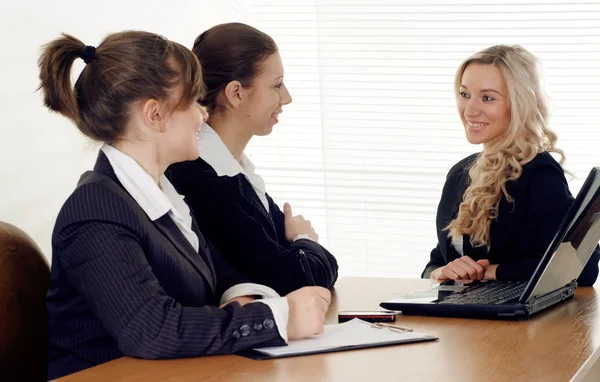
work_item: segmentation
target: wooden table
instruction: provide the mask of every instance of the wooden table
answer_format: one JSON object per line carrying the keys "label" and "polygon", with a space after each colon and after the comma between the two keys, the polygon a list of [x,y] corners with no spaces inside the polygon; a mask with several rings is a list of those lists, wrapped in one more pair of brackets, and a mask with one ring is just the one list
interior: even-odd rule
{"label": "wooden table", "polygon": [[[440,341],[264,361],[256,361],[233,355],[174,360],[149,361],[125,357],[63,378],[60,382],[131,381],[315,381],[461,381],[570,381],[600,381],[600,375],[591,378],[595,362],[600,356],[600,319],[598,311],[598,299],[600,295],[594,288],[579,288],[574,298],[524,322],[406,316],[398,316],[397,323],[440,338]],[[338,310],[376,310],[380,301],[430,286],[431,280],[419,280],[368,278],[344,278],[337,282],[327,322],[336,323]]]}

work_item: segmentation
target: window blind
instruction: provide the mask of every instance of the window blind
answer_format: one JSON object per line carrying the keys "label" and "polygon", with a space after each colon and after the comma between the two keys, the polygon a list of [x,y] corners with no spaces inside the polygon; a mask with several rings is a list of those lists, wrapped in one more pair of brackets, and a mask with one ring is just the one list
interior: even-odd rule
{"label": "window blind", "polygon": [[266,180],[268,193],[279,203],[290,202],[296,214],[301,213],[311,220],[325,245],[337,256],[342,275],[394,277],[419,277],[437,240],[435,232],[435,216],[446,174],[453,164],[481,148],[467,143],[456,109],[453,85],[455,71],[464,59],[479,50],[495,44],[520,44],[543,60],[546,92],[550,95],[552,114],[551,126],[559,136],[558,144],[568,155],[565,167],[576,176],[569,182],[573,193],[577,192],[592,166],[600,164],[600,1],[463,1],[271,0],[243,1],[244,20],[272,36],[279,45],[286,73],[285,80],[294,102],[286,107],[271,136],[252,139],[248,151],[259,172]]}

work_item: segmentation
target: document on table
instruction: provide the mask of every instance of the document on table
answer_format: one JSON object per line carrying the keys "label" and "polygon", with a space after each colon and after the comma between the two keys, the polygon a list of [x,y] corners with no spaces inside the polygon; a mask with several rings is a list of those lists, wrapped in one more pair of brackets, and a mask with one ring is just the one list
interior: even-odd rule
{"label": "document on table", "polygon": [[255,348],[254,351],[264,355],[263,357],[249,357],[259,359],[272,358],[330,352],[345,350],[392,345],[397,344],[419,342],[436,340],[437,338],[422,333],[412,332],[400,332],[392,330],[387,327],[378,328],[367,322],[357,319],[352,320],[341,324],[325,325],[324,333],[309,338],[295,341],[290,341],[287,346]]}

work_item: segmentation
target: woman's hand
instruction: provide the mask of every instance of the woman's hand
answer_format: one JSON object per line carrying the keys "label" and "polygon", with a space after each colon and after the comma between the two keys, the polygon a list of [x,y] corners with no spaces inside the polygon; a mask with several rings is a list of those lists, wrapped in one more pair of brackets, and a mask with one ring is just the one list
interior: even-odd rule
{"label": "woman's hand", "polygon": [[329,290],[321,287],[304,287],[291,293],[286,296],[289,306],[289,313],[287,331],[289,340],[301,339],[322,333],[324,330],[324,324],[327,311],[331,302],[331,294]]}
{"label": "woman's hand", "polygon": [[496,272],[498,265],[499,264],[492,264],[485,268],[484,280],[497,280],[496,276]]}
{"label": "woman's hand", "polygon": [[318,242],[318,236],[311,224],[310,220],[305,220],[302,215],[293,216],[291,207],[289,203],[284,203],[284,221],[286,238],[290,243],[294,241],[297,236],[302,235],[307,235],[311,239],[316,242]]}
{"label": "woman's hand", "polygon": [[489,260],[481,260],[475,261],[468,256],[463,256],[456,259],[448,264],[433,271],[430,278],[437,280],[474,280],[493,279],[487,277],[493,277],[495,280],[495,270],[498,265],[492,265],[493,269],[488,272],[487,269],[490,265]]}

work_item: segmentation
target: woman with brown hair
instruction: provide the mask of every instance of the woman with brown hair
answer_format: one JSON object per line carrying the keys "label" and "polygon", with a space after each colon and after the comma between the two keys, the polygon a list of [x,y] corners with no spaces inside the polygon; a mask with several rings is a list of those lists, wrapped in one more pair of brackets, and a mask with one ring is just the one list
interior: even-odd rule
{"label": "woman with brown hair", "polygon": [[284,70],[277,45],[270,36],[250,26],[239,23],[229,23],[215,26],[201,34],[195,41],[193,51],[202,63],[207,95],[198,101],[209,111],[208,123],[203,125],[199,137],[200,159],[171,166],[167,173],[177,190],[186,196],[202,230],[234,268],[250,277],[253,281],[270,286],[282,294],[307,285],[316,285],[328,288],[333,286],[339,275],[336,258],[318,243],[318,237],[310,222],[300,215],[294,216],[290,205],[286,203],[282,211],[267,193],[264,181],[255,171],[254,165],[243,152],[253,136],[269,135],[278,121],[278,116],[292,99],[284,81]]}
{"label": "woman with brown hair", "polygon": [[[463,123],[467,139],[472,144],[483,144],[483,150],[464,159],[453,166],[448,174],[437,213],[438,245],[432,250],[430,260],[421,277],[441,280],[495,280],[528,281],[550,243],[573,200],[561,165],[564,160],[564,153],[556,147],[557,136],[549,127],[549,116],[540,81],[537,58],[520,46],[497,45],[483,50],[466,59],[458,69],[454,85],[459,114]],[[599,254],[597,250],[584,269],[578,281],[580,285],[593,285],[598,275]],[[562,159],[558,163],[550,153],[557,153]]]}
{"label": "woman with brown hair", "polygon": [[[49,380],[127,355],[151,359],[186,357],[234,352],[260,345],[283,345],[286,341],[321,333],[330,300],[330,291],[319,287],[303,288],[283,298],[267,286],[250,283],[227,265],[201,233],[191,216],[189,208],[163,174],[170,164],[198,158],[197,133],[208,114],[197,102],[204,90],[201,67],[196,57],[185,47],[152,33],[129,31],[109,35],[96,49],[67,34],[45,46],[39,61],[41,85],[46,106],[72,120],[83,134],[102,144],[94,170],[85,173],[59,213],[52,237],[53,257],[47,304],[49,327]],[[70,79],[72,63],[81,57],[86,64],[73,89]]]}

